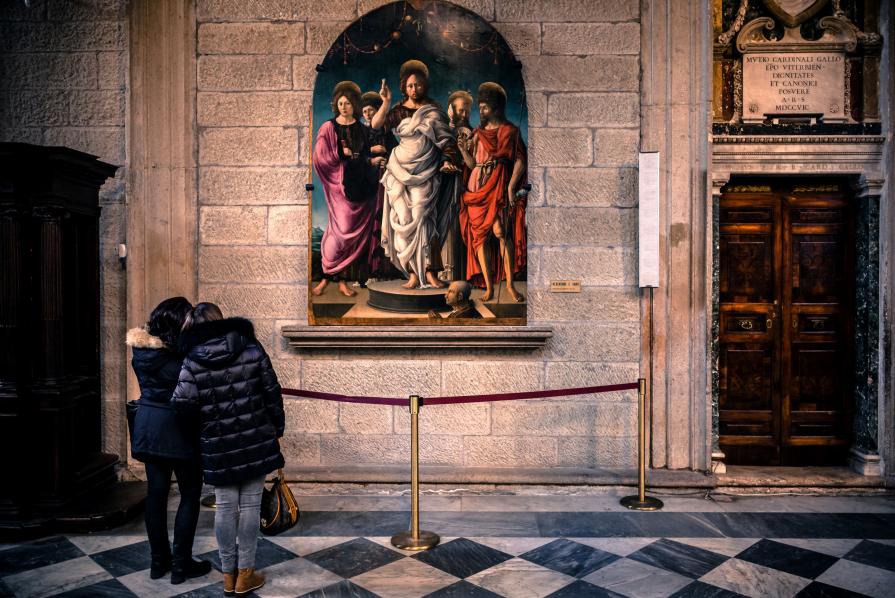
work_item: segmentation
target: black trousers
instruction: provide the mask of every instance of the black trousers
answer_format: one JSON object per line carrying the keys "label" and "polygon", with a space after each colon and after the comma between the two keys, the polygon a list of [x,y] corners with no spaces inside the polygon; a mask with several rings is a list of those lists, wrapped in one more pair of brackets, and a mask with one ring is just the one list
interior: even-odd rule
{"label": "black trousers", "polygon": [[[192,547],[200,510],[200,498],[202,487],[202,475],[201,462],[156,458],[145,462],[148,486],[145,513],[145,522],[153,561],[165,561],[173,558],[174,562],[186,563],[192,556]],[[180,498],[174,525],[173,548],[169,545],[167,529],[167,505],[171,482],[172,472],[176,477]]]}

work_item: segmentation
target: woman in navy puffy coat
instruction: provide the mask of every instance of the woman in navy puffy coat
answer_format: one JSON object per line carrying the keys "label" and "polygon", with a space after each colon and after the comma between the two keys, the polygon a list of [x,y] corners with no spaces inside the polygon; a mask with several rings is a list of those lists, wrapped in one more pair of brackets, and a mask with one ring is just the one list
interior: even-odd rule
{"label": "woman in navy puffy coat", "polygon": [[212,303],[199,303],[187,319],[179,344],[185,356],[177,387],[171,400],[176,411],[199,416],[202,464],[204,482],[214,485],[216,498],[215,529],[223,572],[225,592],[246,593],[263,585],[264,577],[254,571],[260,516],[261,495],[266,475],[285,465],[278,440],[284,434],[285,420],[281,390],[269,358],[260,343],[256,339],[251,321],[240,318],[224,319],[219,308]]}
{"label": "woman in navy puffy coat", "polygon": [[[170,402],[180,374],[183,358],[176,348],[181,326],[193,307],[184,297],[174,297],[161,302],[152,313],[146,328],[135,328],[128,331],[125,343],[133,349],[132,366],[141,391],[131,439],[132,456],[144,463],[147,477],[147,493],[145,519],[151,554],[150,576],[154,579],[162,577],[171,569],[171,584],[181,584],[186,578],[204,575],[210,571],[210,562],[192,560],[192,547],[199,514],[199,505],[202,483],[199,453],[198,425],[194,419],[181,417],[172,410]],[[167,506],[172,474],[176,476],[180,497],[174,528],[173,548],[169,545],[167,529]]]}

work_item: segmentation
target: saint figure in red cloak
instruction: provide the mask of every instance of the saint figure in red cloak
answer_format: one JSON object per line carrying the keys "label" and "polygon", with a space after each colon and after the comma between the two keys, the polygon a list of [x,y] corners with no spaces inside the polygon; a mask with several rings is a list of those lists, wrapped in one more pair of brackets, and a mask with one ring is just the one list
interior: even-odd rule
{"label": "saint figure in red cloak", "polygon": [[491,301],[494,295],[494,281],[506,280],[506,289],[515,302],[524,302],[524,297],[514,288],[514,274],[525,268],[527,255],[525,213],[526,196],[521,190],[526,178],[527,150],[518,128],[505,119],[506,92],[498,83],[485,82],[478,88],[478,102],[481,122],[474,132],[470,144],[458,144],[463,159],[470,172],[460,203],[459,217],[461,234],[467,246],[466,277],[472,283],[485,288],[482,301]]}

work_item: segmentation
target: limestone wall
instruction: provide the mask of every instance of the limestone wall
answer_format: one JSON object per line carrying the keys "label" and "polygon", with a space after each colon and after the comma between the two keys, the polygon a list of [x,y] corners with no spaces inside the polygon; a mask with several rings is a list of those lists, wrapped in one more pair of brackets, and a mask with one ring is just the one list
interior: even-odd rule
{"label": "limestone wall", "polygon": [[[553,326],[556,336],[540,352],[462,351],[403,352],[349,351],[298,353],[287,349],[278,331],[283,324],[306,323],[307,245],[308,110],[318,62],[339,33],[358,16],[383,4],[382,0],[196,0],[195,153],[198,166],[198,298],[218,302],[228,314],[252,318],[284,385],[348,393],[402,396],[525,390],[629,381],[639,375],[641,348],[640,296],[636,286],[636,159],[640,136],[640,9],[638,0],[466,0],[460,3],[492,22],[522,61],[529,101],[530,159],[528,318],[531,324]],[[128,9],[126,0],[32,0],[31,7],[9,0],[0,14],[0,139],[73,146],[119,165],[127,162],[125,134],[128,70]],[[633,392],[546,401],[423,408],[423,463],[445,465],[455,480],[474,479],[475,468],[522,468],[544,472],[561,468],[631,468],[635,461],[636,398]],[[335,471],[348,464],[373,476],[407,463],[408,421],[406,410],[287,399],[288,429],[284,445],[291,467]],[[127,314],[126,281],[114,255],[118,243],[125,241],[125,169],[102,192],[104,420],[105,449],[126,455],[125,411],[127,356],[122,342],[126,318],[136,324],[148,314]],[[581,279],[582,294],[552,294],[547,290],[552,279]],[[161,31],[148,33],[135,48],[170,42]],[[160,293],[165,281],[156,281],[148,297]],[[508,474],[490,479],[521,479]]]}
{"label": "limestone wall", "polygon": [[0,140],[69,147],[95,155],[105,162],[121,166],[114,181],[110,180],[101,190],[101,282],[104,451],[126,455],[126,426],[124,418],[126,350],[124,345],[125,311],[125,278],[117,258],[117,245],[124,242],[126,161],[125,122],[128,31],[125,0],[31,0],[29,8],[20,0],[8,0],[0,5]]}
{"label": "limestone wall", "polygon": [[[297,353],[287,349],[278,332],[283,324],[306,323],[307,237],[308,109],[317,65],[328,47],[351,21],[384,2],[339,0],[322,3],[310,0],[197,0],[198,35],[199,293],[202,299],[218,302],[228,314],[252,318],[284,385],[345,393],[405,396],[527,390],[635,380],[640,369],[640,299],[636,284],[636,166],[640,120],[640,14],[637,0],[560,1],[472,0],[461,3],[495,24],[521,60],[528,93],[532,193],[529,212],[529,323],[554,327],[555,335],[546,349],[537,352],[449,351],[415,353],[352,351]],[[547,401],[423,408],[422,462],[463,470],[468,467],[629,468],[635,464],[636,397],[633,392]],[[288,426],[285,442],[290,466],[319,466],[326,469],[369,464],[368,472],[407,462],[408,426],[406,410],[287,399]],[[551,279],[581,279],[581,295],[548,293]]]}

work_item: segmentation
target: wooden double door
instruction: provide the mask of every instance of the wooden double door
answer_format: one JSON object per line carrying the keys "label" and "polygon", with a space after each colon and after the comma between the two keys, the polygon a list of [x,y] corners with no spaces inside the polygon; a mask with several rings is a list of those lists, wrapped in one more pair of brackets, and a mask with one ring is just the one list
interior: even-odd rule
{"label": "wooden double door", "polygon": [[728,463],[766,465],[831,465],[845,463],[852,428],[853,396],[853,213],[847,196],[834,185],[816,187],[792,185],[767,191],[732,191],[723,193],[720,201],[719,242],[719,443]]}

